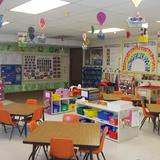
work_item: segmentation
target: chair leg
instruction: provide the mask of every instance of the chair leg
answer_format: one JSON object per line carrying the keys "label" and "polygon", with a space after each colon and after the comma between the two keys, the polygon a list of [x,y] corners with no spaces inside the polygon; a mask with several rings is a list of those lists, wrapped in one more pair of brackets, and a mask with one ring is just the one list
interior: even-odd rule
{"label": "chair leg", "polygon": [[[32,151],[28,159],[29,160],[30,160],[33,154],[33,151]],[[39,146],[35,149],[35,154],[39,148]]]}
{"label": "chair leg", "polygon": [[95,154],[97,155],[97,159],[100,160],[99,155],[100,154]]}
{"label": "chair leg", "polygon": [[4,128],[5,133],[7,133],[7,130],[5,124],[2,124]]}
{"label": "chair leg", "polygon": [[12,126],[12,128],[10,136],[10,140],[11,140],[14,129],[14,126]]}
{"label": "chair leg", "polygon": [[101,152],[102,155],[104,160],[106,160],[105,156],[103,152]]}
{"label": "chair leg", "polygon": [[144,117],[142,121],[141,120],[141,125],[139,129],[141,129],[144,123],[147,118],[148,117]]}
{"label": "chair leg", "polygon": [[49,159],[46,151],[45,146],[42,146],[47,160]]}
{"label": "chair leg", "polygon": [[86,152],[83,158],[83,160],[85,160],[87,156],[87,154]]}
{"label": "chair leg", "polygon": [[18,124],[16,124],[16,126],[19,132],[20,136],[22,135]]}

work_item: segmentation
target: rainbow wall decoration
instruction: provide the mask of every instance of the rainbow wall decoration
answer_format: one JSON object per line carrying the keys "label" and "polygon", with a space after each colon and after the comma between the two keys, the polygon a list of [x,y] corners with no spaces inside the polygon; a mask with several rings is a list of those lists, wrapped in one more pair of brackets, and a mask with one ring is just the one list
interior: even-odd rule
{"label": "rainbow wall decoration", "polygon": [[126,54],[124,58],[123,67],[122,65],[122,70],[128,71],[132,71],[132,64],[136,59],[140,59],[144,62],[145,66],[145,72],[149,72],[151,73],[155,72],[156,67],[155,62],[155,55],[149,48],[141,47],[135,47],[131,49],[126,53]]}

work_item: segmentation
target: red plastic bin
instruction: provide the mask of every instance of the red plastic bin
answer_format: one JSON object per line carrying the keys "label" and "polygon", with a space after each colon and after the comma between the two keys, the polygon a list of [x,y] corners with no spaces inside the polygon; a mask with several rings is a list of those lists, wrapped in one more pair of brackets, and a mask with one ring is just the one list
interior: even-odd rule
{"label": "red plastic bin", "polygon": [[111,130],[109,130],[109,137],[113,139],[117,139],[118,137],[118,133]]}
{"label": "red plastic bin", "polygon": [[118,125],[118,119],[114,119],[114,125]]}

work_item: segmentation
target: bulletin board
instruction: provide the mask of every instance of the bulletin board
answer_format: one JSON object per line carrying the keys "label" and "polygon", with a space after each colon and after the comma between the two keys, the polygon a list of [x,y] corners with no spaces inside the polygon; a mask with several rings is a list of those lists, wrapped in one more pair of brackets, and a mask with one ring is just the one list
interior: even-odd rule
{"label": "bulletin board", "polygon": [[22,65],[10,64],[5,64],[1,65],[1,77],[5,84],[6,85],[14,85],[21,84],[22,80]]}
{"label": "bulletin board", "polygon": [[106,65],[108,66],[113,70],[115,70],[120,67],[121,59],[121,53],[120,55],[121,51],[121,45],[119,44],[114,44],[105,46],[106,48]]}
{"label": "bulletin board", "polygon": [[25,55],[24,57],[23,55],[24,72],[24,79],[25,81],[36,80],[45,80],[60,79],[61,77],[61,57],[59,56],[50,56],[32,55]]}
{"label": "bulletin board", "polygon": [[123,57],[122,70],[127,71],[136,71],[140,72],[155,73],[156,71],[156,62],[157,58],[156,49],[156,42],[154,41],[150,41],[150,42],[142,44],[137,44],[137,42],[129,43],[124,43]]}

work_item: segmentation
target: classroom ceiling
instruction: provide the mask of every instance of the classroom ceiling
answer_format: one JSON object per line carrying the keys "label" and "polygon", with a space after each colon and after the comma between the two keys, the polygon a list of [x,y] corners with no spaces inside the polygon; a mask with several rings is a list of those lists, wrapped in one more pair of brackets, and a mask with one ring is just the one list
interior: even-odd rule
{"label": "classroom ceiling", "polygon": [[[97,13],[100,11],[106,13],[107,18],[104,24],[103,23],[103,28],[117,27],[125,29],[131,31],[133,35],[138,33],[138,29],[133,29],[129,28],[126,21],[128,17],[132,16],[136,16],[138,11],[143,18],[149,23],[149,30],[148,28],[149,33],[156,34],[160,29],[160,23],[155,22],[160,19],[159,11],[160,5],[160,0],[143,0],[137,9],[134,5],[131,0],[65,0],[72,3],[65,6],[36,15],[31,15],[23,13],[11,12],[10,9],[19,5],[30,0],[4,0],[0,7],[0,15],[4,15],[4,21],[9,21],[10,24],[3,26],[0,30],[0,34],[17,34],[18,32],[25,31],[27,32],[29,26],[35,26],[36,34],[43,33],[48,37],[59,38],[63,36],[67,39],[75,39],[82,40],[82,34],[91,30],[91,25],[93,25],[95,29],[100,29],[99,24],[96,18]],[[115,36],[120,36],[125,37],[125,31],[119,32],[115,35],[112,33],[105,34],[107,38],[111,38]],[[43,17],[46,21],[46,25],[45,29],[41,30],[39,26],[39,19]],[[88,37],[93,38],[97,38],[97,36],[88,33]]]}

